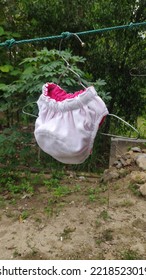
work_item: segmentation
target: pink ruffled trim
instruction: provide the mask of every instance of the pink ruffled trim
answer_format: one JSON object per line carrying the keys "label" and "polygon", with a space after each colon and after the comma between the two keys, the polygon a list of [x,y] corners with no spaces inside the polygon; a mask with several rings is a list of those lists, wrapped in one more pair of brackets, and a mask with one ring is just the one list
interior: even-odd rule
{"label": "pink ruffled trim", "polygon": [[86,90],[81,90],[74,93],[68,93],[59,86],[53,83],[48,83],[44,85],[43,93],[44,95],[56,100],[57,101],[62,101],[66,99],[69,99],[74,98],[85,91]]}

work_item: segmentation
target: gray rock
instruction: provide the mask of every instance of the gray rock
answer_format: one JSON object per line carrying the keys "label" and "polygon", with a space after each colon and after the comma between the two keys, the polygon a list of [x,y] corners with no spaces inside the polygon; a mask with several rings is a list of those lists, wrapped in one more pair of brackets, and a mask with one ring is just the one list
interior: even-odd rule
{"label": "gray rock", "polygon": [[139,167],[141,169],[145,171],[146,171],[146,154],[139,154],[135,159],[136,163]]}
{"label": "gray rock", "polygon": [[119,164],[119,161],[117,159],[115,162],[114,160],[113,166],[115,166]]}
{"label": "gray rock", "polygon": [[146,196],[146,183],[142,185],[141,185],[139,189],[140,193],[144,196]]}
{"label": "gray rock", "polygon": [[146,183],[146,172],[142,171],[132,171],[130,175],[130,182],[133,183],[143,184]]}
{"label": "gray rock", "polygon": [[141,153],[142,152],[140,148],[138,147],[132,147],[131,149],[133,152],[137,152]]}
{"label": "gray rock", "polygon": [[122,168],[122,164],[121,159],[117,160],[113,163],[113,167],[114,166],[118,169]]}
{"label": "gray rock", "polygon": [[120,158],[120,163],[121,161],[122,166],[126,166],[126,161],[122,158]]}
{"label": "gray rock", "polygon": [[81,181],[85,181],[87,179],[83,176],[79,176],[79,180]]}
{"label": "gray rock", "polygon": [[128,166],[132,164],[133,161],[134,163],[134,160],[130,158],[129,157],[126,161],[126,166]]}
{"label": "gray rock", "polygon": [[117,169],[121,169],[122,167],[122,163],[120,161],[116,166]]}
{"label": "gray rock", "polygon": [[107,182],[113,179],[118,179],[120,175],[119,174],[115,169],[106,169],[103,174],[103,178],[102,178],[104,182]]}

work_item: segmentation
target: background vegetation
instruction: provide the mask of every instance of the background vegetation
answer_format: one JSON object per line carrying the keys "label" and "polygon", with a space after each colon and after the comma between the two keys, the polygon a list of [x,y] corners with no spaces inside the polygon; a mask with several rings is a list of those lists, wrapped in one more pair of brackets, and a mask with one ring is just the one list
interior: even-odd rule
{"label": "background vegetation", "polygon": [[[57,82],[61,73],[64,71],[65,67],[64,63],[59,56],[58,48],[60,43],[57,39],[33,44],[16,45],[11,48],[0,47],[0,116],[1,120],[0,125],[1,132],[0,137],[0,156],[2,164],[6,164],[11,168],[17,166],[24,165],[28,167],[33,166],[39,167],[70,168],[60,164],[47,155],[40,151],[34,141],[33,132],[35,119],[22,114],[22,108],[30,102],[36,101],[41,92],[41,87],[46,81]],[[146,73],[146,49],[145,28],[133,28],[126,30],[120,30],[83,36],[81,38],[85,43],[85,48],[81,47],[78,41],[74,38],[64,41],[62,45],[64,57],[68,59],[75,71],[80,74],[84,82],[95,84],[97,90],[106,103],[110,112],[118,115],[132,124],[136,125],[139,118],[143,117],[143,124],[145,121],[145,77],[131,76],[130,73],[133,68],[137,72]],[[92,0],[88,1],[78,0],[71,1],[65,0],[28,0],[1,0],[0,5],[0,42],[13,38],[17,40],[38,37],[43,37],[51,35],[58,35],[65,31],[76,32],[112,26],[128,24],[131,22],[139,22],[146,21],[146,0],[121,0],[117,1],[113,0]],[[98,167],[107,165],[109,142],[105,137],[98,135],[95,142],[93,154],[84,164],[74,168],[84,170],[95,171]],[[69,73],[66,73],[61,80],[62,86],[66,89],[75,90],[77,83],[76,78]],[[30,106],[30,111],[37,115],[37,108]]]}

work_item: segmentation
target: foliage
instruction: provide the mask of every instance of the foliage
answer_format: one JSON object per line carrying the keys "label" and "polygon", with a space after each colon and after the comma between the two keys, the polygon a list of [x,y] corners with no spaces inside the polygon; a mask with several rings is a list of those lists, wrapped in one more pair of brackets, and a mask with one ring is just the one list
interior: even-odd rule
{"label": "foliage", "polygon": [[29,162],[31,162],[30,153],[30,145],[31,147],[31,153],[34,159],[35,157],[36,152],[34,150],[32,144],[31,146],[32,138],[32,134],[27,132],[21,131],[16,127],[11,127],[13,128],[6,128],[0,136],[0,153],[1,163],[6,165],[15,167],[19,165],[19,164],[24,165],[22,164],[29,165]]}
{"label": "foliage", "polygon": [[[145,111],[145,77],[130,76],[131,69],[137,68],[140,72],[144,73],[146,64],[145,55],[146,44],[145,35],[145,31],[142,27],[107,32],[84,36],[81,39],[86,43],[84,48],[79,47],[79,41],[72,37],[62,42],[62,49],[69,48],[65,51],[62,51],[62,55],[68,60],[72,68],[82,77],[82,82],[88,85],[93,84],[101,97],[106,101],[110,113],[114,113],[123,118],[132,124],[137,123],[137,117],[144,115]],[[29,138],[21,130],[20,134],[15,133],[16,129],[16,124],[22,126],[27,125],[30,119],[22,114],[22,107],[33,101],[36,101],[41,92],[42,85],[48,81],[58,82],[60,75],[64,73],[60,80],[60,85],[64,87],[67,91],[76,89],[78,82],[77,77],[66,71],[66,66],[64,62],[61,58],[58,50],[59,44],[58,40],[45,41],[34,44],[22,44],[14,46],[10,49],[6,48],[0,48],[0,98],[1,106],[0,111],[1,123],[0,128],[7,127],[12,127],[11,136],[4,130],[0,137],[0,154],[2,161],[13,164],[25,162],[29,165],[33,158],[36,163],[37,151],[34,157],[34,151],[31,145],[32,157],[28,157],[30,146],[25,145],[25,140]],[[116,2],[113,0],[92,0],[88,1],[78,0],[73,1],[63,0],[29,0],[0,0],[0,38],[1,42],[11,38],[18,39],[24,39],[59,34],[66,31],[75,32],[83,31],[101,28],[110,26],[123,25],[132,22],[141,22],[146,20],[146,0],[121,0]],[[89,160],[79,166],[73,167],[76,169],[96,170],[99,163],[107,164],[110,138],[108,142],[99,134],[95,140],[93,152]],[[52,166],[61,167],[58,163],[47,156],[46,167],[49,160]],[[37,109],[34,105],[27,108],[30,113],[37,114]],[[46,159],[44,153],[41,153],[41,160]],[[34,120],[31,119],[32,126]],[[107,126],[109,129],[109,122]]]}
{"label": "foliage", "polygon": [[122,260],[137,260],[142,259],[142,257],[139,252],[135,251],[136,250],[127,249],[125,250],[121,253],[121,256]]}
{"label": "foliage", "polygon": [[10,171],[10,169],[8,168],[1,168],[0,173],[1,177],[0,182],[0,193],[5,193],[9,192],[12,194],[23,194],[21,193],[33,194],[34,191],[33,186],[30,182],[30,179],[27,173],[25,173],[25,177],[23,177],[21,173],[17,172]]}
{"label": "foliage", "polygon": [[138,131],[139,129],[140,133],[142,139],[146,139],[146,118],[144,118],[145,116],[144,114],[144,117],[139,117],[137,121]]}
{"label": "foliage", "polygon": [[[65,90],[70,91],[76,90],[78,86],[78,77],[69,70],[65,64],[63,58],[70,63],[72,70],[78,74],[82,78],[84,76],[83,82],[86,82],[86,77],[91,79],[92,75],[83,72],[77,65],[78,64],[84,63],[85,59],[82,57],[72,55],[71,51],[68,50],[60,52],[56,50],[52,50],[48,51],[45,47],[43,50],[35,52],[33,57],[25,58],[20,64],[20,72],[19,79],[10,84],[0,84],[0,88],[3,93],[3,104],[1,108],[2,111],[11,111],[11,116],[13,112],[17,112],[17,116],[21,106],[21,108],[28,103],[32,102],[37,100],[41,92],[42,86],[44,83],[49,82],[59,83]],[[95,82],[95,86],[97,89],[99,94],[107,101],[110,99],[109,93],[106,94],[102,88],[106,83],[100,79]],[[13,74],[13,68],[11,74]],[[21,100],[19,99],[21,95]],[[19,107],[17,106],[19,102]]]}
{"label": "foliage", "polygon": [[[86,6],[83,0],[71,2],[58,0],[57,1],[45,0],[40,1],[36,0],[17,0],[7,1],[1,0],[1,22],[0,20],[2,38],[4,39],[3,34],[4,30],[9,30],[9,38],[10,34],[15,38],[19,36],[23,38],[44,36],[58,34],[67,30],[71,32],[75,32],[83,30],[94,29],[111,26],[126,24],[132,22],[145,21],[146,17],[146,0],[123,0],[116,2],[112,0],[104,1],[106,0],[96,1],[94,0],[86,1]],[[82,68],[86,71],[92,73],[93,81],[99,78],[106,81],[106,91],[111,93],[112,98],[109,105],[110,112],[117,114],[129,121],[134,123],[139,115],[143,113],[145,103],[144,94],[141,90],[144,86],[144,79],[135,78],[130,76],[130,70],[138,65],[140,62],[145,60],[145,40],[143,36],[143,28],[130,28],[127,30],[120,30],[103,33],[95,34],[88,37],[82,37],[86,44],[85,49],[79,48],[79,43],[73,37],[66,43],[74,52],[87,58],[86,63]],[[34,44],[25,45],[24,45],[11,50],[11,63],[4,65],[4,69],[8,70],[7,66],[12,64],[16,70],[18,63],[24,57],[31,57],[33,54]],[[35,45],[35,48],[40,49],[45,46],[49,48],[55,47],[58,49],[59,41],[53,41],[43,42]]]}
{"label": "foliage", "polygon": [[[88,58],[87,63],[88,71],[94,73],[95,77],[100,73],[100,77],[105,79],[107,83],[106,86],[106,90],[110,92],[112,97],[109,106],[109,111],[123,117],[130,122],[134,123],[139,115],[142,115],[145,109],[145,101],[144,96],[141,90],[144,85],[145,79],[130,76],[130,72],[132,68],[139,67],[140,61],[145,60],[145,54],[146,40],[140,35],[143,30],[129,28],[128,30],[120,30],[108,32],[94,37],[94,41],[88,43]],[[146,1],[118,1],[108,0],[110,1],[101,0],[100,3],[94,3],[94,11],[99,15],[98,22],[93,25],[97,29],[100,22],[100,27],[104,27],[122,25],[132,22],[142,21],[146,19]]]}

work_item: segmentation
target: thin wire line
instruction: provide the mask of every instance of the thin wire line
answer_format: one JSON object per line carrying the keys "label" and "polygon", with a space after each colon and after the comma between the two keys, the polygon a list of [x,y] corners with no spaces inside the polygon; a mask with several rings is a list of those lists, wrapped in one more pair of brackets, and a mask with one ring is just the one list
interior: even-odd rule
{"label": "thin wire line", "polygon": [[118,119],[122,122],[127,126],[131,128],[133,128],[131,129],[137,133],[137,137],[136,138],[132,137],[123,136],[107,133],[101,133],[102,135],[118,138],[129,139],[133,139],[134,140],[138,139],[140,135],[139,131],[130,124],[118,116],[114,114],[110,113],[109,112],[108,116],[112,116]]}

